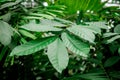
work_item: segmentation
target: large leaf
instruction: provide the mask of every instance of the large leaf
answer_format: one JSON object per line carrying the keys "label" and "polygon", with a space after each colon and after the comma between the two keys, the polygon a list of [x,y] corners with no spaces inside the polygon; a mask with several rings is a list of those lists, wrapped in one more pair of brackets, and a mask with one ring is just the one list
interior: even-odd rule
{"label": "large leaf", "polygon": [[52,43],[48,46],[48,49],[47,54],[50,61],[53,66],[57,71],[61,73],[63,69],[65,69],[67,67],[69,59],[68,56],[67,49],[66,48],[60,39],[59,38],[57,39]]}
{"label": "large leaf", "polygon": [[74,25],[71,27],[66,29],[70,30],[69,31],[83,39],[84,39],[90,42],[90,43],[94,43],[95,38],[94,31],[86,27],[79,25]]}
{"label": "large leaf", "polygon": [[68,49],[77,54],[84,57],[87,57],[90,50],[90,48],[89,44],[84,42],[76,37],[72,35],[68,35],[67,33],[62,33],[62,39],[64,43],[68,48]]}
{"label": "large leaf", "polygon": [[28,55],[36,52],[46,47],[56,39],[56,37],[49,37],[47,38],[43,38],[38,40],[34,40],[26,43],[18,46],[14,48],[10,54],[10,56],[16,55],[20,56],[24,55]]}
{"label": "large leaf", "polygon": [[57,27],[61,26],[59,27],[64,26],[66,25],[62,24],[59,22],[54,21],[45,19],[40,21],[42,22],[39,24],[34,23],[32,22],[28,24],[21,26],[21,28],[31,31],[41,32],[52,31],[61,31],[61,29],[59,28],[55,28]]}
{"label": "large leaf", "polygon": [[6,45],[10,44],[11,40],[11,36],[13,35],[13,31],[10,25],[7,23],[3,21],[0,21],[0,42],[4,45]]}
{"label": "large leaf", "polygon": [[114,56],[109,58],[105,61],[104,66],[105,67],[109,67],[117,63],[120,59],[120,57],[118,56]]}

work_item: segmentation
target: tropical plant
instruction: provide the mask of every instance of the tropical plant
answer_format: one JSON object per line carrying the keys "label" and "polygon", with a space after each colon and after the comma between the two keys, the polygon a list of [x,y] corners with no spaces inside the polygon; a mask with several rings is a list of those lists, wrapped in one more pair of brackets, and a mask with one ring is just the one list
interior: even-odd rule
{"label": "tropical plant", "polygon": [[[1,41],[0,48],[1,48],[0,55],[0,68],[1,70],[0,75],[0,79],[5,80],[9,79],[16,80],[49,80],[47,79],[54,80],[58,79],[61,80],[120,80],[120,74],[119,76],[120,71],[119,66],[120,56],[119,58],[120,50],[120,46],[119,41],[120,37],[119,33],[119,15],[118,8],[112,8],[114,7],[108,8],[104,7],[105,2],[103,3],[99,0],[94,0],[95,2],[94,4],[92,0],[79,0],[75,1],[65,0],[57,0],[51,3],[50,1],[46,0],[49,4],[47,6],[43,5],[44,0],[38,1],[40,0],[34,0],[35,6],[30,0],[30,5],[25,5],[26,1],[18,0],[16,1],[12,0],[5,0],[0,2],[0,31],[0,43]],[[109,18],[107,12],[111,14]],[[15,76],[17,77],[11,77],[10,74]],[[116,9],[115,14],[113,9]],[[115,23],[112,23],[114,19]],[[105,22],[105,20],[108,21],[109,22]]]}

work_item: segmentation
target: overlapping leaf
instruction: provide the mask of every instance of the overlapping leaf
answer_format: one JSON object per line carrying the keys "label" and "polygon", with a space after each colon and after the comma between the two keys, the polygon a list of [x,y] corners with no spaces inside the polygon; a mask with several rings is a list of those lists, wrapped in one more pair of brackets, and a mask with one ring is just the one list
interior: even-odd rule
{"label": "overlapping leaf", "polygon": [[41,32],[52,31],[61,31],[61,29],[59,28],[55,28],[58,27],[65,26],[65,25],[55,21],[45,19],[40,21],[42,22],[40,24],[32,23],[32,22],[28,24],[21,26],[21,28],[31,31]]}
{"label": "overlapping leaf", "polygon": [[109,67],[113,65],[119,61],[120,59],[120,57],[118,56],[114,56],[109,58],[105,61],[104,66],[105,67]]}
{"label": "overlapping leaf", "polygon": [[16,2],[9,2],[2,5],[1,4],[0,10],[1,10],[5,8],[10,7],[16,5],[22,1],[23,0],[16,0]]}
{"label": "overlapping leaf", "polygon": [[86,43],[72,35],[68,35],[67,33],[62,33],[62,39],[64,43],[68,48],[68,49],[77,54],[84,57],[87,57],[90,50],[90,47],[88,43]]}
{"label": "overlapping leaf", "polygon": [[0,42],[4,45],[6,45],[10,44],[11,40],[11,36],[13,35],[13,31],[10,25],[7,23],[3,21],[0,21]]}
{"label": "overlapping leaf", "polygon": [[69,31],[83,39],[84,39],[90,42],[90,43],[94,43],[95,38],[94,31],[86,27],[79,25],[73,25],[72,27],[68,28]]}
{"label": "overlapping leaf", "polygon": [[61,73],[63,69],[65,69],[67,67],[68,63],[69,60],[68,55],[66,48],[60,39],[59,38],[57,39],[52,43],[48,46],[48,49],[47,54],[50,61],[53,66],[57,71]]}
{"label": "overlapping leaf", "polygon": [[43,38],[39,40],[34,40],[26,43],[18,46],[14,48],[10,54],[11,56],[16,55],[20,56],[27,55],[34,53],[46,47],[56,39],[56,37],[49,37],[47,38]]}
{"label": "overlapping leaf", "polygon": [[108,80],[106,76],[103,76],[106,74],[102,73],[85,73],[87,74],[74,75],[73,77],[69,77],[62,80],[77,80],[81,79],[90,80]]}

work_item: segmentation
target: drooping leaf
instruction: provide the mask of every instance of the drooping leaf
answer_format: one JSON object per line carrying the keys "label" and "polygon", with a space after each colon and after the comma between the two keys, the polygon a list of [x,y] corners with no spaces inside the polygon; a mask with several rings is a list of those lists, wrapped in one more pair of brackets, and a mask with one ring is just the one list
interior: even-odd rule
{"label": "drooping leaf", "polygon": [[11,36],[13,35],[13,31],[10,25],[7,23],[3,21],[0,21],[0,42],[4,45],[6,45],[10,44],[11,40]]}
{"label": "drooping leaf", "polygon": [[120,57],[118,56],[114,56],[109,58],[105,61],[104,66],[105,67],[109,67],[117,63],[120,59]]}
{"label": "drooping leaf", "polygon": [[21,28],[31,31],[41,32],[52,31],[61,31],[61,29],[60,28],[56,28],[56,27],[61,26],[66,26],[58,22],[50,20],[44,19],[43,21],[42,19],[40,24],[32,23],[31,23],[21,26]]}
{"label": "drooping leaf", "polygon": [[47,54],[50,61],[54,68],[60,73],[62,72],[62,70],[66,68],[68,64],[69,59],[68,56],[67,50],[63,43],[62,42],[58,37],[54,42],[49,45],[48,48]]}
{"label": "drooping leaf", "polygon": [[120,24],[118,24],[114,29],[115,34],[116,33],[120,33]]}
{"label": "drooping leaf", "polygon": [[103,36],[104,38],[114,36],[119,34],[117,33],[112,33],[111,32],[103,34]]}
{"label": "drooping leaf", "polygon": [[14,48],[10,54],[10,56],[16,55],[19,56],[28,55],[36,52],[46,47],[56,39],[56,37],[50,37],[46,38],[43,38],[38,40],[34,40],[26,43],[18,46]]}
{"label": "drooping leaf", "polygon": [[86,40],[90,42],[90,43],[94,43],[95,38],[94,31],[90,29],[80,25],[73,25],[72,27],[68,28],[67,29],[72,33],[80,37],[81,38]]}
{"label": "drooping leaf", "polygon": [[90,48],[89,44],[84,42],[76,37],[72,35],[70,35],[66,33],[62,33],[62,39],[64,43],[68,48],[68,49],[76,54],[81,55],[79,56],[87,57],[90,50]]}
{"label": "drooping leaf", "polygon": [[107,40],[107,43],[110,43],[118,39],[120,39],[120,35],[117,35]]}

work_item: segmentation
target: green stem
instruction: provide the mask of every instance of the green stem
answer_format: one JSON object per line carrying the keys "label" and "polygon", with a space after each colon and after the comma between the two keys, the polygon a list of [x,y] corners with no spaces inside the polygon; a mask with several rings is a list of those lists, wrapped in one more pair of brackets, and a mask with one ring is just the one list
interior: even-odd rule
{"label": "green stem", "polygon": [[9,47],[3,47],[3,48],[0,54],[0,62],[2,60],[8,48]]}
{"label": "green stem", "polygon": [[108,79],[109,80],[111,80],[109,76],[104,67],[102,64],[102,61],[100,65],[101,67],[105,73]]}

